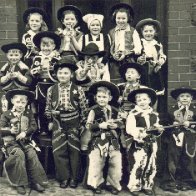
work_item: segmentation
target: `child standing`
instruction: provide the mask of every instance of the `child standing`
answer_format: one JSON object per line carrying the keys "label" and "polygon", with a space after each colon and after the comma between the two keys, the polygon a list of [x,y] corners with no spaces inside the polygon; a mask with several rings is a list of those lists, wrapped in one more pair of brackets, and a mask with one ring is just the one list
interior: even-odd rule
{"label": "child standing", "polygon": [[59,82],[49,88],[47,94],[47,102],[45,111],[47,117],[50,122],[49,125],[49,129],[52,130],[52,138],[53,152],[56,170],[56,178],[60,183],[60,188],[65,188],[69,185],[73,188],[77,187],[78,176],[80,161],[80,142],[79,138],[80,132],[80,128],[84,123],[86,118],[87,108],[87,101],[84,92],[82,88],[72,83],[71,78],[73,77],[73,73],[77,68],[73,61],[68,60],[64,59],[64,60],[54,65],[54,72]]}
{"label": "child standing", "polygon": [[138,31],[141,36],[141,42],[143,47],[142,52],[142,56],[138,57],[137,62],[143,65],[145,69],[145,78],[148,86],[156,91],[157,91],[157,95],[163,95],[165,89],[164,85],[164,81],[162,77],[161,69],[164,64],[166,60],[166,56],[163,52],[163,48],[162,44],[158,41],[156,40],[157,36],[161,29],[161,25],[159,21],[151,19],[152,18],[146,18],[148,19],[141,20],[136,26],[137,31]]}
{"label": "child standing", "polygon": [[61,22],[63,28],[58,28],[56,33],[61,37],[61,46],[60,51],[62,59],[63,58],[68,56],[71,60],[76,62],[77,58],[77,51],[81,49],[80,48],[78,42],[79,39],[82,34],[79,30],[79,25],[81,24],[82,20],[82,14],[80,10],[75,6],[70,5],[66,5],[58,10],[57,15],[58,20]]}
{"label": "child standing", "polygon": [[86,23],[89,30],[89,33],[82,36],[81,37],[79,40],[79,44],[81,48],[81,51],[83,51],[85,46],[86,46],[90,43],[95,43],[98,47],[100,52],[101,51],[106,51],[106,55],[102,58],[100,59],[100,63],[102,62],[109,70],[108,65],[107,63],[109,59],[110,49],[110,44],[108,35],[104,35],[101,31],[103,26],[103,22],[104,16],[100,14],[88,14],[84,16],[83,17],[83,21]]}
{"label": "child standing", "polygon": [[[161,188],[166,191],[168,191],[176,193],[180,190],[185,191],[192,189],[191,187],[190,178],[195,184],[196,174],[195,176],[196,167],[195,162],[196,158],[195,154],[196,150],[196,133],[195,135],[196,127],[196,106],[191,102],[196,99],[196,90],[189,88],[182,87],[171,91],[172,98],[176,100],[176,104],[170,108],[171,124],[173,124],[177,127],[172,128],[172,130],[169,130],[166,136],[164,141],[168,148],[167,155],[167,169],[164,173],[164,180],[165,180],[162,184]],[[188,177],[189,181],[185,182]]]}
{"label": "child standing", "polygon": [[133,137],[133,141],[132,146],[129,151],[129,161],[133,160],[133,163],[131,167],[129,180],[128,187],[132,195],[138,195],[142,189],[146,195],[153,195],[152,189],[154,184],[154,178],[156,174],[156,162],[157,144],[156,139],[150,139],[149,136],[151,137],[151,134],[147,134],[147,129],[154,127],[158,129],[158,130],[162,130],[159,124],[159,120],[158,113],[154,112],[151,106],[155,104],[156,100],[156,93],[153,89],[145,88],[141,88],[131,92],[128,96],[129,101],[136,104],[135,108],[129,112],[127,119],[126,126],[126,132]]}
{"label": "child standing", "polygon": [[109,34],[111,41],[111,48],[110,50],[112,58],[110,62],[110,71],[111,81],[117,83],[121,81],[123,81],[122,80],[119,73],[119,67],[123,64],[127,62],[135,62],[135,55],[140,55],[142,47],[139,35],[136,30],[132,27],[130,26],[129,22],[132,22],[134,15],[134,13],[132,7],[127,4],[122,3],[118,3],[120,4],[117,4],[111,8],[112,17],[115,23],[116,23],[116,27],[110,30]]}
{"label": "child standing", "polygon": [[25,45],[21,43],[12,43],[4,45],[1,48],[4,53],[6,54],[7,60],[6,64],[0,69],[0,84],[2,88],[2,92],[3,96],[1,98],[1,103],[2,109],[1,107],[1,112],[3,112],[7,111],[8,107],[8,103],[6,99],[5,98],[5,94],[8,90],[17,89],[28,89],[29,83],[26,75],[29,70],[28,66],[21,61],[23,60],[21,60],[26,53],[27,49]]}
{"label": "child standing", "polygon": [[107,189],[113,194],[117,195],[121,188],[120,182],[122,174],[122,169],[121,156],[119,142],[119,132],[122,125],[120,121],[118,121],[118,111],[115,107],[111,106],[113,101],[117,101],[119,95],[119,91],[116,85],[112,83],[105,81],[100,81],[95,83],[91,86],[89,90],[95,97],[96,105],[92,107],[89,113],[86,125],[87,130],[91,132],[92,136],[90,148],[89,158],[89,162],[87,178],[87,185],[89,185],[96,194],[101,194],[101,186],[104,182],[103,175],[103,169],[105,165],[107,157],[109,160],[109,164],[106,182]]}
{"label": "child standing", "polygon": [[48,123],[44,113],[46,103],[46,99],[47,89],[57,81],[53,79],[50,74],[52,72],[54,64],[55,64],[60,60],[60,56],[58,52],[59,48],[60,48],[61,40],[59,36],[52,32],[46,31],[44,32],[40,32],[35,35],[33,39],[33,42],[35,46],[41,50],[38,55],[37,55],[33,58],[33,62],[32,66],[30,70],[31,75],[28,78],[28,82],[36,84],[36,98],[38,101],[38,109],[37,113],[39,114],[38,120],[39,124],[38,125],[41,132],[47,132],[48,128]]}
{"label": "child standing", "polygon": [[1,129],[0,133],[3,139],[6,156],[6,159],[4,163],[4,167],[6,175],[11,185],[16,187],[18,194],[26,194],[25,186],[29,184],[35,190],[42,193],[45,189],[43,186],[47,184],[47,178],[44,170],[41,164],[38,159],[35,149],[32,147],[30,139],[33,133],[37,130],[37,127],[32,111],[26,108],[28,102],[32,102],[34,98],[34,94],[29,91],[18,89],[15,90],[11,90],[6,93],[6,97],[9,102],[13,105],[12,108],[5,112],[1,115],[0,124]]}
{"label": "child standing", "polygon": [[34,7],[26,10],[23,15],[23,19],[26,26],[27,33],[24,34],[22,38],[22,43],[23,43],[27,46],[28,50],[28,51],[25,57],[27,59],[31,57],[35,57],[33,56],[38,53],[38,50],[33,43],[33,38],[38,32],[43,31],[47,31],[48,29],[48,27],[46,23],[47,21],[47,15],[45,11],[39,8]]}

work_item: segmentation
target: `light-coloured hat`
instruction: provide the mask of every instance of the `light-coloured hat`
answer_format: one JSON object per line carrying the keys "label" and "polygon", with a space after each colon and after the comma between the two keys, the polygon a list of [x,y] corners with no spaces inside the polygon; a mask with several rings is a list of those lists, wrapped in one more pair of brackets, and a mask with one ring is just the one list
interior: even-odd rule
{"label": "light-coloured hat", "polygon": [[88,29],[93,20],[98,20],[100,22],[101,28],[103,26],[103,22],[104,16],[100,14],[88,14],[84,16],[83,15],[83,20],[86,24],[87,22]]}

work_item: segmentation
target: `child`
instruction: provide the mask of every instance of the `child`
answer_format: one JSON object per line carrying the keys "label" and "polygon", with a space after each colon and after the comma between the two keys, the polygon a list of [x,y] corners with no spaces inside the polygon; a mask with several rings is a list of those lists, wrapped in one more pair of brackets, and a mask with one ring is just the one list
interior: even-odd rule
{"label": "child", "polygon": [[116,24],[116,27],[110,30],[109,34],[111,41],[111,47],[110,51],[112,56],[112,58],[110,62],[110,71],[111,81],[117,83],[123,80],[120,77],[119,71],[119,67],[126,62],[135,62],[135,55],[140,55],[142,47],[139,35],[136,30],[132,27],[130,26],[129,22],[132,22],[134,15],[134,13],[132,7],[127,4],[123,3],[119,3],[112,7],[111,10],[113,20]]}
{"label": "child", "polygon": [[148,19],[141,20],[136,26],[137,31],[138,31],[141,36],[141,42],[143,47],[142,54],[139,58],[138,56],[137,62],[143,65],[146,71],[145,76],[147,84],[151,89],[152,87],[155,91],[159,91],[156,93],[159,95],[163,95],[164,93],[164,82],[162,76],[161,69],[164,64],[166,60],[166,56],[163,52],[163,47],[161,43],[156,40],[157,34],[160,33],[161,27],[161,25],[159,21],[151,19],[152,18],[146,18]]}
{"label": "child", "polygon": [[7,111],[1,115],[0,124],[1,129],[0,132],[3,138],[4,145],[6,157],[4,164],[5,173],[11,185],[16,187],[18,194],[26,194],[25,186],[29,184],[35,190],[42,193],[45,189],[43,186],[47,184],[47,178],[44,169],[39,161],[35,150],[32,146],[30,139],[33,133],[37,130],[37,126],[31,110],[26,108],[28,102],[32,102],[34,98],[34,94],[29,91],[18,89],[14,90],[11,90],[6,93],[6,97],[9,102],[13,105],[12,108]]}
{"label": "child", "polygon": [[[161,187],[163,190],[172,192],[176,193],[180,190],[185,191],[192,189],[191,184],[195,183],[196,176],[195,175],[195,169],[196,167],[195,162],[196,158],[195,154],[196,148],[196,136],[195,132],[196,128],[196,106],[191,102],[196,99],[196,90],[189,88],[182,87],[171,91],[172,98],[176,100],[176,104],[170,110],[171,119],[171,123],[177,126],[168,131],[168,133],[164,139],[168,149],[167,167],[168,171],[164,172],[164,178],[165,182],[163,182]],[[185,182],[188,177],[190,183]],[[191,183],[190,179],[193,181]],[[180,172],[178,175],[178,171]]]}
{"label": "child", "polygon": [[69,185],[72,189],[77,187],[78,176],[80,161],[80,142],[79,137],[80,133],[79,130],[83,123],[85,122],[87,110],[87,101],[84,92],[81,87],[78,86],[71,82],[71,78],[73,77],[73,73],[77,68],[73,61],[68,60],[64,59],[64,60],[54,65],[54,72],[59,82],[49,88],[47,94],[46,115],[49,121],[49,129],[52,130],[52,138],[53,152],[56,170],[56,178],[60,183],[60,188],[65,188]]}
{"label": "child", "polygon": [[107,157],[109,162],[106,182],[106,186],[109,191],[113,194],[117,195],[121,188],[120,182],[122,174],[122,169],[120,148],[119,143],[119,132],[122,125],[120,121],[118,121],[118,110],[112,106],[111,106],[113,102],[117,100],[119,96],[119,90],[115,84],[105,81],[100,81],[95,83],[91,86],[89,90],[95,97],[96,105],[92,107],[90,111],[87,119],[86,128],[90,131],[92,135],[90,143],[89,164],[88,168],[87,181],[87,185],[91,187],[93,191],[97,194],[102,194],[101,186],[104,182],[103,173],[103,169],[105,165]]}
{"label": "child", "polygon": [[79,39],[82,34],[79,30],[78,24],[79,26],[82,20],[82,14],[80,10],[75,6],[71,5],[66,5],[58,10],[57,15],[58,20],[61,22],[63,28],[58,28],[56,33],[60,36],[62,40],[61,43],[61,50],[60,48],[61,57],[63,58],[67,56],[69,56],[69,60],[71,57],[71,60],[76,62],[77,58],[77,50],[80,50],[80,46],[79,48],[78,41]]}
{"label": "child", "polygon": [[54,33],[52,32],[46,31],[44,32],[40,32],[35,35],[33,39],[33,42],[35,46],[41,50],[38,55],[36,55],[33,59],[33,63],[30,71],[31,75],[31,76],[27,78],[30,83],[34,82],[34,84],[38,84],[36,86],[36,97],[38,101],[39,124],[39,129],[43,132],[47,132],[48,128],[47,130],[48,125],[47,120],[44,114],[45,107],[46,101],[46,97],[47,89],[55,82],[57,81],[52,77],[51,77],[50,73],[52,70],[55,63],[57,63],[60,58],[59,54],[57,51],[60,47],[61,41],[60,37]]}
{"label": "child", "polygon": [[132,147],[129,152],[129,161],[133,160],[133,165],[129,168],[131,168],[129,175],[130,175],[128,187],[132,195],[138,195],[142,189],[146,195],[153,195],[152,189],[154,184],[154,178],[156,174],[156,162],[157,144],[156,139],[151,138],[151,134],[147,134],[147,129],[154,127],[161,131],[162,130],[159,124],[159,120],[158,113],[154,112],[151,106],[155,104],[156,100],[156,93],[153,89],[145,88],[141,88],[131,92],[128,96],[129,101],[136,104],[135,108],[129,112],[127,119],[126,126],[126,132],[133,137]]}
{"label": "child", "polygon": [[23,15],[23,19],[26,26],[27,33],[25,33],[22,37],[22,43],[23,43],[27,46],[28,50],[28,51],[25,57],[27,59],[34,56],[34,55],[38,53],[38,51],[34,44],[33,43],[33,38],[38,32],[43,31],[47,31],[48,29],[48,27],[46,23],[48,19],[47,20],[47,15],[45,11],[39,8],[33,7],[26,10]]}
{"label": "child", "polygon": [[84,35],[80,37],[79,42],[79,44],[81,48],[82,51],[86,45],[87,46],[90,43],[95,43],[98,47],[100,52],[101,51],[106,51],[106,55],[102,58],[100,60],[109,70],[108,65],[107,63],[109,59],[110,49],[110,44],[108,35],[104,35],[101,31],[103,26],[103,22],[104,16],[100,14],[88,14],[84,16],[83,17],[83,21],[86,23],[89,30],[89,33]]}
{"label": "child", "polygon": [[29,70],[28,66],[21,61],[22,57],[26,54],[27,50],[26,46],[24,44],[20,43],[12,43],[4,45],[1,48],[4,53],[6,54],[7,60],[6,64],[0,69],[0,84],[2,88],[3,94],[1,98],[1,103],[2,109],[1,107],[1,112],[3,112],[7,111],[8,107],[8,103],[6,99],[5,98],[5,94],[8,90],[17,89],[28,89],[30,84],[27,78],[27,74]]}

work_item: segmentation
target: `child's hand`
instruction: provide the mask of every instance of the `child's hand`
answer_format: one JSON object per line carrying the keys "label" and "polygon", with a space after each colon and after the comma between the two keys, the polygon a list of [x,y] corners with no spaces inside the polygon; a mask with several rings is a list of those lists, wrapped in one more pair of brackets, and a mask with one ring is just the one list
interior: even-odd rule
{"label": "child's hand", "polygon": [[16,78],[17,77],[19,79],[23,78],[24,77],[21,73],[21,72],[18,71],[17,74]]}
{"label": "child's hand", "polygon": [[157,63],[157,65],[161,66],[165,63],[165,59],[164,58],[160,58]]}
{"label": "child's hand", "polygon": [[34,68],[30,70],[31,75],[39,74],[41,69],[40,70],[40,66],[35,68]]}
{"label": "child's hand", "polygon": [[173,125],[179,125],[179,122],[175,121],[174,120]]}
{"label": "child's hand", "polygon": [[107,122],[103,122],[99,124],[99,128],[102,129],[108,129],[108,123]]}
{"label": "child's hand", "polygon": [[12,73],[8,72],[7,71],[6,76],[8,80],[13,78],[12,77],[12,75],[11,77]]}
{"label": "child's hand", "polygon": [[158,62],[155,68],[154,67],[154,72],[157,73],[161,68],[160,64],[159,66],[158,64]]}
{"label": "child's hand", "polygon": [[164,130],[164,129],[162,125],[155,125],[155,129],[156,127],[159,132],[163,132]]}
{"label": "child's hand", "polygon": [[146,63],[146,59],[145,55],[141,55],[143,56],[138,57],[137,62],[142,65]]}
{"label": "child's hand", "polygon": [[183,124],[185,127],[189,127],[190,126],[190,122],[188,121],[184,121]]}
{"label": "child's hand", "polygon": [[53,123],[51,121],[48,125],[49,132],[50,131],[52,131],[53,127]]}
{"label": "child's hand", "polygon": [[17,78],[18,72],[12,72],[11,75],[11,79],[13,79]]}
{"label": "child's hand", "polygon": [[26,137],[26,132],[21,132],[16,138],[16,140],[20,140]]}
{"label": "child's hand", "polygon": [[15,135],[19,133],[19,129],[13,126],[13,128],[12,126],[10,130],[11,134]]}

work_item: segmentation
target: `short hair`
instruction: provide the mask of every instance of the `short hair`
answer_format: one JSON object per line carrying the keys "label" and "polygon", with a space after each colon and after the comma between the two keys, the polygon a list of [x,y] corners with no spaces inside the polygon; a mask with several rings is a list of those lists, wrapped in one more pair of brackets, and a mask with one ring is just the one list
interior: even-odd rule
{"label": "short hair", "polygon": [[20,49],[14,48],[11,49],[10,48],[6,54],[10,51],[12,51],[10,50],[14,51],[12,50],[19,51],[19,53],[23,55],[23,53]]}
{"label": "short hair", "polygon": [[39,15],[40,16],[42,21],[40,31],[47,31],[48,29],[48,27],[46,23],[43,19],[42,15],[38,13],[33,13],[29,14],[29,16],[27,17],[27,21],[28,21],[25,28],[26,30],[30,30],[29,20],[31,15]]}
{"label": "short hair", "polygon": [[136,100],[136,99],[140,97],[142,95],[140,94],[144,94],[148,96],[150,100],[150,104],[148,105],[152,106],[152,101],[150,96],[146,93],[145,93],[139,93],[135,95],[135,102]]}
{"label": "short hair", "polygon": [[119,12],[125,12],[127,14],[128,22],[131,23],[133,22],[133,18],[130,13],[128,9],[122,8],[118,8],[120,9],[116,9],[113,13],[112,16],[112,20],[115,21],[116,19],[116,14]]}
{"label": "short hair", "polygon": [[25,97],[28,102],[28,96],[26,95],[17,94],[13,96],[12,99],[16,98],[17,96],[21,96]]}
{"label": "short hair", "polygon": [[54,40],[51,38],[47,37],[43,37],[42,39],[41,37],[41,42],[43,42],[45,44],[49,44],[56,45]]}
{"label": "short hair", "polygon": [[155,30],[155,37],[158,38],[158,30],[156,26],[157,25],[155,25],[151,23],[148,23],[144,24],[141,28],[138,33],[139,33],[141,37],[143,37],[142,32],[145,26],[152,26]]}
{"label": "short hair", "polygon": [[106,93],[110,95],[108,96],[111,96],[111,92],[107,87],[101,86],[103,87],[98,87],[97,89],[97,93],[100,92]]}

